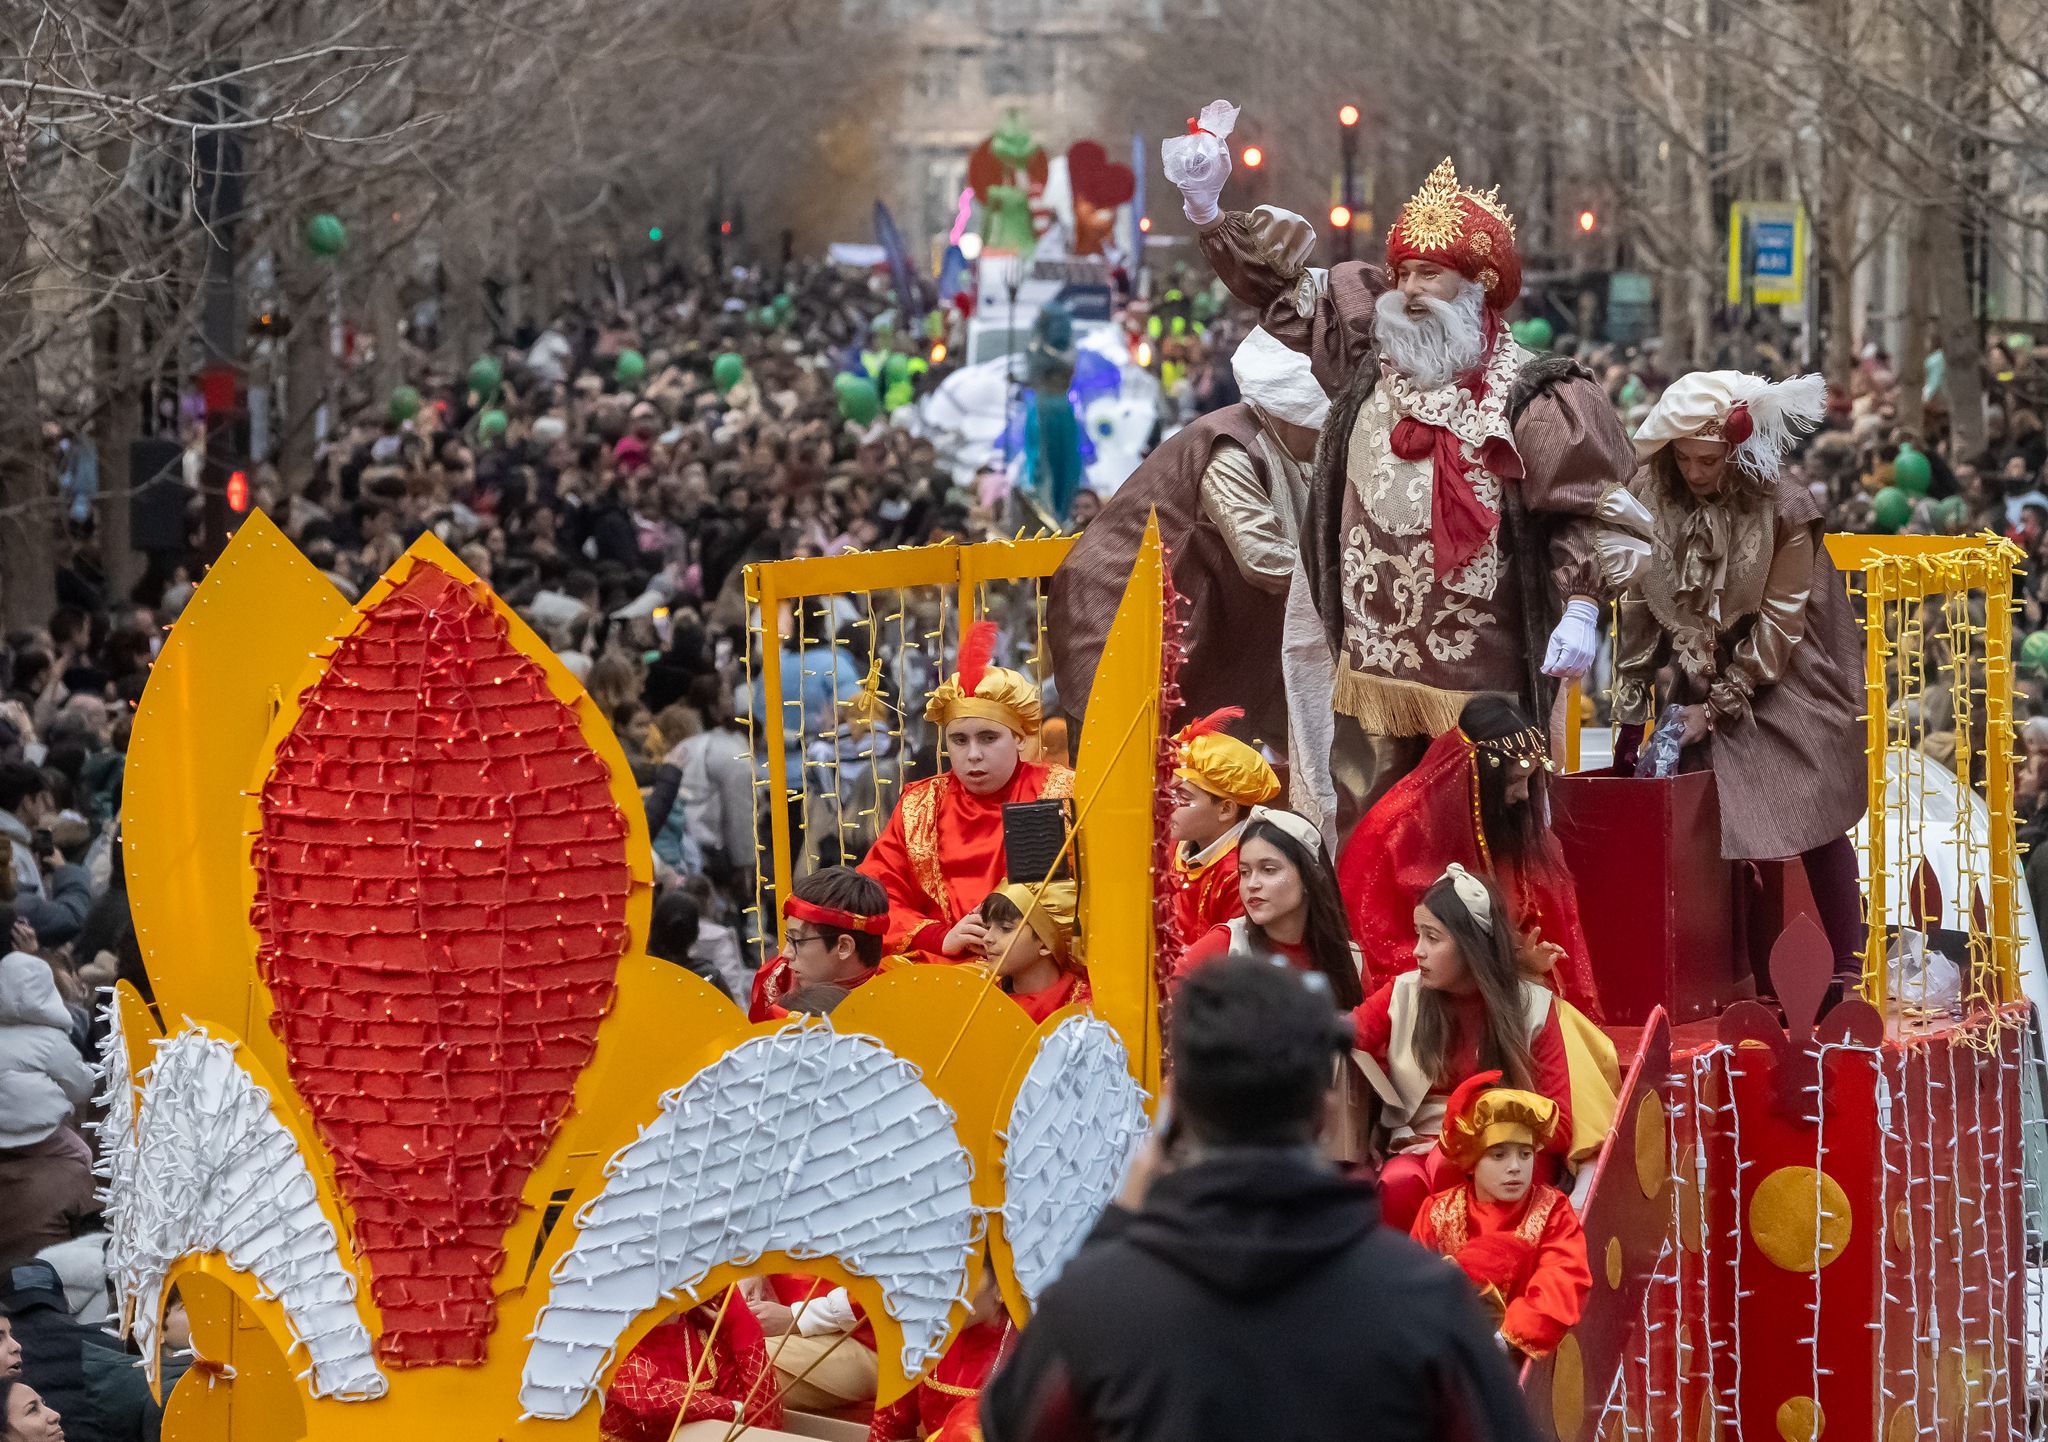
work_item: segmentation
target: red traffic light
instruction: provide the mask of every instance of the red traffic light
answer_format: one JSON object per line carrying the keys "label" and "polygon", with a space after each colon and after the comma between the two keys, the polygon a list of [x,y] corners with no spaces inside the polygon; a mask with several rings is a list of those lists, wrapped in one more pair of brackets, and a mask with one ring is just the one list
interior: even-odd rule
{"label": "red traffic light", "polygon": [[1139,221],[1139,230],[1143,233],[1149,233],[1153,227],[1149,217],[1141,217]]}
{"label": "red traffic light", "polygon": [[1261,167],[1265,158],[1262,148],[1256,145],[1246,146],[1242,154],[1243,164],[1249,169],[1257,169]]}
{"label": "red traffic light", "polygon": [[245,513],[248,509],[250,501],[249,484],[246,473],[236,469],[228,478],[225,489],[226,500],[230,510],[237,514]]}
{"label": "red traffic light", "polygon": [[1580,211],[1577,218],[1578,229],[1583,233],[1592,233],[1596,228],[1598,223],[1596,213],[1590,209]]}
{"label": "red traffic light", "polygon": [[1360,119],[1360,111],[1356,105],[1347,103],[1340,108],[1338,116],[1341,125],[1346,128],[1356,127]]}
{"label": "red traffic light", "polygon": [[1329,214],[1331,223],[1334,228],[1340,230],[1347,230],[1351,228],[1353,221],[1353,213],[1349,207],[1340,203],[1332,206]]}

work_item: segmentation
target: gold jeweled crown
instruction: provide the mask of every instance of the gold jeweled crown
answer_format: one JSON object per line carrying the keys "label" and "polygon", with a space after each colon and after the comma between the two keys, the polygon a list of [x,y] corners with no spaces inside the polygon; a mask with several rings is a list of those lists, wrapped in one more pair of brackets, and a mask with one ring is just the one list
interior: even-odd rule
{"label": "gold jeweled crown", "polygon": [[1463,235],[1468,220],[1463,202],[1467,200],[1501,223],[1512,237],[1516,231],[1513,219],[1499,199],[1497,185],[1482,193],[1460,185],[1452,158],[1445,157],[1403,207],[1396,226],[1410,244],[1424,251],[1443,250],[1456,244]]}

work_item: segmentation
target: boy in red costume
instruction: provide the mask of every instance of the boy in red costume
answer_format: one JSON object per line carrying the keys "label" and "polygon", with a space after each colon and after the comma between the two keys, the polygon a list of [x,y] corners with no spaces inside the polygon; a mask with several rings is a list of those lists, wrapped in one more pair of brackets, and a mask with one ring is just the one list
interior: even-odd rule
{"label": "boy in red costume", "polygon": [[983,953],[1006,993],[1025,1010],[1034,1023],[1041,1022],[1066,1005],[1087,1004],[1093,999],[1086,971],[1072,955],[1078,890],[1072,881],[1048,881],[1034,896],[1032,887],[1015,883],[1004,884],[983,901],[981,912],[989,930]]}
{"label": "boy in red costume", "polygon": [[1010,803],[1071,796],[1073,771],[1023,759],[1022,750],[1041,730],[1041,702],[1036,684],[1016,671],[990,665],[996,632],[993,622],[977,622],[962,640],[958,671],[933,691],[924,715],[941,726],[949,769],[906,787],[888,823],[858,868],[884,886],[888,899],[887,947],[920,961],[955,962],[980,958],[987,928],[977,908],[1006,876],[1002,808]]}
{"label": "boy in red costume", "polygon": [[1179,733],[1180,761],[1174,772],[1179,784],[1170,826],[1176,845],[1172,866],[1176,933],[1183,947],[1245,912],[1238,883],[1237,846],[1252,807],[1270,802],[1282,790],[1275,773],[1255,749],[1223,732],[1224,725],[1245,715],[1241,707],[1228,707],[1192,722]]}
{"label": "boy in red costume", "polygon": [[1438,1146],[1467,1179],[1428,1198],[1411,1231],[1421,1243],[1459,1263],[1493,1313],[1502,1339],[1526,1357],[1547,1356],[1580,1318],[1591,1284],[1585,1236],[1565,1194],[1535,1180],[1535,1159],[1560,1126],[1556,1102],[1531,1092],[1498,1088],[1502,1073],[1493,1070],[1470,1077],[1452,1095]]}
{"label": "boy in red costume", "polygon": [[824,867],[796,881],[784,906],[784,946],[779,954],[762,965],[755,975],[748,1019],[759,1022],[789,1015],[782,1002],[795,993],[813,987],[857,988],[879,973],[883,956],[883,939],[888,923],[888,899],[880,883],[850,867]]}

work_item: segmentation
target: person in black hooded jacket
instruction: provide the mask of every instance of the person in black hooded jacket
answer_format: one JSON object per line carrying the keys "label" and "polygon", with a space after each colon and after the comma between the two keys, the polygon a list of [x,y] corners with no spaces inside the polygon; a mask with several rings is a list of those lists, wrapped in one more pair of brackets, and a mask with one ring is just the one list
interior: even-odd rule
{"label": "person in black hooded jacket", "polygon": [[1381,1227],[1372,1185],[1344,1175],[1316,1149],[1333,1051],[1350,1043],[1334,1030],[1328,991],[1290,968],[1237,955],[1207,964],[1186,977],[1174,1001],[1170,1118],[1135,1161],[1121,1196],[1042,1298],[1015,1351],[984,1389],[980,1416],[986,1442],[1321,1442],[1371,1437],[1376,1442],[1523,1442],[1536,1436],[1510,1366],[1462,1273],[1395,1230]]}

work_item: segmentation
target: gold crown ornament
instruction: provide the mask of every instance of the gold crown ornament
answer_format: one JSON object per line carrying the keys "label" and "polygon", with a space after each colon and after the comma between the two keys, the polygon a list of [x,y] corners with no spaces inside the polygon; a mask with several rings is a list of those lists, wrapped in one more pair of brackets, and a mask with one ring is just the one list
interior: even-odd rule
{"label": "gold crown ornament", "polygon": [[1503,310],[1519,296],[1521,275],[1514,220],[1499,198],[1498,185],[1482,192],[1460,185],[1452,159],[1442,160],[1401,210],[1388,235],[1387,261],[1390,272],[1409,260],[1426,260],[1452,268],[1485,288],[1488,304]]}

